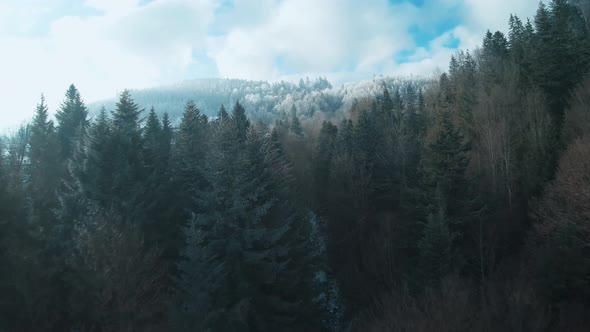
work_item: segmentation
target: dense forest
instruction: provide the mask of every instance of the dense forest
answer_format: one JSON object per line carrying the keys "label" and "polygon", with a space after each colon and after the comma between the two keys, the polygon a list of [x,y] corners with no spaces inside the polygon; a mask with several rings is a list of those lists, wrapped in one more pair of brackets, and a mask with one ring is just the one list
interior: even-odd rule
{"label": "dense forest", "polygon": [[[587,1],[552,0],[547,6],[541,3],[532,21],[510,15],[508,33],[487,31],[478,50],[457,52],[451,59],[448,72],[420,82],[381,79],[378,93],[355,94],[354,101],[319,104],[313,113],[333,115],[323,117],[300,109],[305,102],[293,96],[331,94],[331,84],[324,79],[290,86],[289,97],[250,112],[242,94],[230,104],[216,106],[217,114],[202,111],[198,101],[184,100],[178,122],[167,112],[143,109],[128,90],[121,93],[117,102],[91,115],[75,85],[70,86],[53,120],[42,96],[32,121],[2,140],[0,155],[0,331],[589,331],[590,323],[590,38]],[[257,116],[267,109],[273,116]]]}
{"label": "dense forest", "polygon": [[[245,108],[249,119],[254,122],[260,120],[267,123],[272,123],[277,119],[289,118],[295,113],[302,121],[320,123],[325,119],[339,121],[347,110],[359,99],[375,98],[381,94],[384,85],[391,90],[400,90],[401,93],[405,92],[404,85],[413,85],[414,90],[421,88],[427,81],[423,79],[408,80],[403,78],[375,77],[371,80],[347,83],[339,87],[333,87],[329,81],[322,77],[315,79],[301,79],[298,84],[283,81],[271,83],[264,81],[254,81],[235,79],[202,79],[187,81],[174,85],[141,90],[130,90],[129,92],[134,101],[142,108],[154,107],[158,115],[168,114],[174,126],[179,124],[185,104],[188,100],[192,100],[203,114],[213,118],[217,115],[220,105],[232,105],[238,102]],[[101,108],[114,109],[117,101],[115,98],[89,104],[88,108],[91,116],[99,113]]]}

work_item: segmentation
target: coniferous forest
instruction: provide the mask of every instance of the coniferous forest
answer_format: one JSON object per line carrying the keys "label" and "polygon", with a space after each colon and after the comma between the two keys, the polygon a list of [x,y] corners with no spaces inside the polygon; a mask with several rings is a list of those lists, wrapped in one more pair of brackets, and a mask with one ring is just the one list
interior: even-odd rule
{"label": "coniferous forest", "polygon": [[[53,118],[42,96],[32,121],[3,139],[0,148],[0,331],[534,331],[590,331],[590,36],[587,5],[582,1],[553,0],[547,5],[541,3],[533,19],[509,16],[509,32],[487,32],[479,49],[458,52],[451,58],[448,71],[419,84],[409,80],[394,86],[382,84],[378,95],[359,98],[330,121],[308,118],[295,108],[278,116],[254,118],[243,104],[219,105],[217,116],[208,116],[194,101],[186,100],[179,119],[139,105],[128,90],[121,93],[114,107],[90,113],[75,85],[69,87]],[[315,111],[334,113],[329,107]]]}

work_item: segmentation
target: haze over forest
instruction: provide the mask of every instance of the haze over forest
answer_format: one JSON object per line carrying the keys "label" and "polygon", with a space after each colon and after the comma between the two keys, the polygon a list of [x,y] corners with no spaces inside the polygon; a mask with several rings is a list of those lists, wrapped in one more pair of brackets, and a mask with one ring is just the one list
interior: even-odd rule
{"label": "haze over forest", "polygon": [[[550,331],[589,331],[590,327],[590,0],[555,0],[533,4],[523,1],[329,1],[88,0],[67,8],[59,0],[49,9],[36,0],[0,2],[0,42],[9,47],[0,62],[1,120],[10,130],[0,136],[0,331]],[[33,9],[34,20],[20,22],[19,12]],[[32,119],[15,111],[33,102]]]}

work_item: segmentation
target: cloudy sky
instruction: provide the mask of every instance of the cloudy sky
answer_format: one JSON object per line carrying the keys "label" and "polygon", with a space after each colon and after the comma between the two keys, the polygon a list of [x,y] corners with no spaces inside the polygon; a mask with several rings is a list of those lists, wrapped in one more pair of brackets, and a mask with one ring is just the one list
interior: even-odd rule
{"label": "cloudy sky", "polygon": [[41,94],[45,93],[51,112],[57,107],[70,83],[76,84],[85,100],[89,102],[109,97],[126,88],[142,88],[173,83],[187,79],[218,77],[275,80],[297,80],[301,77],[322,75],[336,84],[370,78],[373,74],[394,75],[428,75],[437,70],[446,70],[450,55],[457,49],[472,49],[479,45],[485,29],[506,31],[509,14],[515,13],[522,17],[532,17],[538,4],[536,0],[234,0],[0,0],[0,129],[15,125],[30,117]]}

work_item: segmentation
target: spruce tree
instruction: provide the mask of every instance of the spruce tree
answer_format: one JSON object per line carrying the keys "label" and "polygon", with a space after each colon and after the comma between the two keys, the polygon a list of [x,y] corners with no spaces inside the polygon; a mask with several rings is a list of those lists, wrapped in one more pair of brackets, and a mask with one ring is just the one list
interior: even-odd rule
{"label": "spruce tree", "polygon": [[72,155],[75,142],[77,136],[81,135],[88,125],[87,117],[88,111],[76,87],[72,83],[66,93],[65,98],[55,116],[57,121],[57,134],[60,145],[61,156],[62,160],[66,160]]}
{"label": "spruce tree", "polygon": [[247,133],[250,126],[250,122],[246,115],[246,111],[244,107],[237,101],[232,111],[231,117],[231,121],[236,131],[234,135],[237,135],[237,139],[243,143],[246,139]]}
{"label": "spruce tree", "polygon": [[317,146],[314,156],[313,174],[314,180],[314,201],[318,205],[314,207],[318,209],[325,209],[329,191],[329,181],[331,174],[331,165],[335,152],[336,143],[338,135],[338,128],[330,122],[324,121],[321,128]]}
{"label": "spruce tree", "polygon": [[391,98],[389,91],[383,82],[382,88],[382,92],[380,96],[378,96],[377,103],[377,110],[378,114],[376,115],[381,121],[386,121],[389,115],[393,112],[394,106],[393,101]]}
{"label": "spruce tree", "polygon": [[298,137],[302,137],[303,135],[303,130],[300,122],[298,117],[295,115],[294,115],[291,120],[290,127],[291,132],[297,136]]}
{"label": "spruce tree", "polygon": [[171,155],[171,147],[173,139],[174,131],[169,116],[166,111],[162,117],[162,121],[161,125],[162,129],[161,134],[161,146],[162,150],[160,154],[162,158],[166,163],[167,169],[169,172],[169,167]]}
{"label": "spruce tree", "polygon": [[452,122],[450,111],[442,110],[439,115],[436,136],[424,155],[423,166],[423,178],[426,191],[424,192],[428,198],[429,204],[427,211],[432,214],[437,213],[439,210],[459,227],[470,218],[469,201],[474,198],[470,195],[466,172],[469,159],[467,153],[469,148],[466,144],[462,135]]}
{"label": "spruce tree", "polygon": [[175,145],[176,173],[176,180],[182,189],[184,199],[183,208],[189,210],[193,208],[193,202],[194,198],[207,184],[203,174],[205,165],[204,165],[208,147],[209,135],[208,119],[205,115],[201,113],[194,102],[190,101],[185,106],[185,108],[178,131]]}
{"label": "spruce tree", "polygon": [[163,149],[162,144],[164,143],[161,124],[159,118],[152,106],[148,116],[145,127],[143,129],[143,144],[142,157],[144,164],[144,172],[145,176],[143,182],[145,189],[141,199],[142,203],[145,207],[146,211],[146,238],[148,245],[152,245],[156,242],[161,242],[161,237],[168,227],[162,227],[166,221],[166,198],[170,194],[164,190],[167,188],[166,167],[165,155],[162,155]]}
{"label": "spruce tree", "polygon": [[162,129],[160,121],[153,107],[152,107],[149,113],[143,132],[143,157],[148,177],[155,173],[162,173],[162,162],[160,158],[162,135]]}
{"label": "spruce tree", "polygon": [[510,50],[510,54],[514,62],[518,64],[522,64],[524,59],[525,45],[524,46],[525,32],[525,28],[522,22],[518,16],[511,14],[509,20],[509,25],[508,42]]}
{"label": "spruce tree", "polygon": [[53,122],[48,119],[48,111],[43,95],[40,102],[37,106],[31,129],[28,154],[28,164],[26,168],[26,192],[29,233],[34,240],[34,262],[35,270],[29,272],[36,274],[31,282],[35,284],[30,286],[38,291],[39,300],[32,309],[36,311],[39,319],[58,322],[64,319],[65,299],[67,295],[67,286],[64,281],[64,269],[65,247],[68,243],[64,239],[69,225],[58,222],[55,210],[58,206],[57,190],[60,182],[61,169],[60,164],[59,146]]}
{"label": "spruce tree", "polygon": [[428,286],[435,286],[438,282],[452,271],[453,267],[453,258],[452,251],[454,235],[450,228],[444,213],[441,209],[438,213],[429,215],[428,219],[424,227],[423,236],[419,243],[420,257],[420,262],[419,267],[423,285]]}
{"label": "spruce tree", "polygon": [[371,166],[375,164],[377,156],[376,155],[380,146],[379,132],[377,130],[377,125],[376,120],[373,114],[366,111],[362,111],[359,117],[355,130],[355,138],[356,152],[360,159],[366,162],[367,166]]}
{"label": "spruce tree", "polygon": [[113,166],[116,171],[113,175],[113,185],[111,193],[111,203],[124,215],[129,217],[129,220],[137,219],[142,221],[144,213],[140,194],[144,192],[143,183],[145,176],[144,162],[142,154],[142,132],[140,115],[142,111],[132,98],[129,91],[125,90],[121,94],[117,103],[116,108],[112,115],[112,133],[111,131],[113,153],[112,158],[113,162]]}
{"label": "spruce tree", "polygon": [[37,106],[36,111],[31,128],[31,134],[29,143],[27,173],[27,190],[30,201],[30,216],[37,222],[46,222],[50,223],[55,217],[52,211],[56,206],[57,202],[56,195],[56,191],[60,180],[59,163],[59,152],[57,138],[53,123],[48,117],[48,110],[43,95],[40,102]]}
{"label": "spruce tree", "polygon": [[75,224],[83,221],[95,208],[102,208],[106,209],[111,207],[111,192],[114,168],[111,157],[113,152],[111,137],[110,122],[103,106],[95,122],[90,124],[87,130],[79,135],[72,148],[72,155],[67,162],[67,172],[59,192],[59,199],[60,205],[58,211],[60,221],[70,223],[72,228]]}
{"label": "spruce tree", "polygon": [[111,195],[112,186],[114,186],[112,173],[116,170],[112,157],[114,152],[114,143],[112,139],[112,132],[111,119],[109,119],[106,111],[103,106],[97,118],[90,127],[84,143],[86,156],[82,156],[85,160],[84,177],[78,181],[84,185],[83,191],[88,198],[97,202],[99,206],[106,208],[110,207]]}
{"label": "spruce tree", "polygon": [[[283,152],[278,149],[277,134],[268,136],[256,127],[249,129],[240,107],[235,107],[229,127],[218,129],[211,152],[208,156],[206,177],[212,188],[200,196],[200,212],[193,217],[186,229],[187,249],[184,254],[186,260],[178,266],[184,274],[179,283],[183,294],[181,300],[185,313],[182,326],[200,329],[227,330],[245,329],[256,330],[295,330],[303,328],[307,323],[302,315],[309,310],[309,289],[305,284],[311,282],[302,245],[306,242],[305,230],[292,204],[284,193],[290,180],[290,169]],[[246,138],[238,132],[247,129]]]}
{"label": "spruce tree", "polygon": [[226,107],[222,104],[218,113],[218,120],[223,121],[227,121],[225,120],[229,119],[229,115],[225,108]]}

